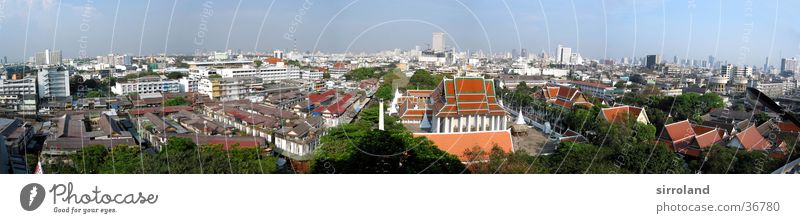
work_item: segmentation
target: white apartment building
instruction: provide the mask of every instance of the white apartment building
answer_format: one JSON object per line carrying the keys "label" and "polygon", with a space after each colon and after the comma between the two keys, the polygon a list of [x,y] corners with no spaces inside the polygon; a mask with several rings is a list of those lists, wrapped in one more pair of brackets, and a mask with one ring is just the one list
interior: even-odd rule
{"label": "white apartment building", "polygon": [[37,86],[36,83],[36,79],[31,76],[21,79],[15,79],[17,80],[9,79],[3,79],[0,83],[0,94],[5,95],[35,95]]}
{"label": "white apartment building", "polygon": [[142,94],[149,93],[180,92],[180,85],[178,81],[169,79],[162,75],[163,76],[155,76],[141,77],[134,80],[129,80],[126,82],[117,82],[115,86],[112,87],[112,92],[118,95],[126,95],[132,93]]}
{"label": "white apartment building", "polygon": [[308,80],[321,80],[323,77],[323,72],[317,71],[307,71],[303,70],[305,71],[301,71],[301,79]]}
{"label": "white apartment building", "polygon": [[69,72],[62,67],[52,67],[48,68],[43,68],[39,70],[38,75],[38,83],[37,85],[39,98],[62,98],[70,96],[70,91]]}
{"label": "white apartment building", "polygon": [[198,85],[201,78],[197,76],[189,75],[191,76],[185,76],[178,80],[181,92],[197,92],[198,90]]}
{"label": "white apartment building", "polygon": [[198,93],[208,95],[213,100],[228,101],[245,99],[245,98],[253,93],[263,89],[263,80],[257,77],[233,77],[229,78],[212,78],[210,79],[206,78],[199,80]]}
{"label": "white apartment building", "polygon": [[294,66],[288,66],[281,63],[276,64],[278,65],[269,66],[258,68],[237,68],[217,69],[217,73],[225,78],[238,77],[257,77],[262,79],[265,81],[293,80],[301,79],[300,69]]}

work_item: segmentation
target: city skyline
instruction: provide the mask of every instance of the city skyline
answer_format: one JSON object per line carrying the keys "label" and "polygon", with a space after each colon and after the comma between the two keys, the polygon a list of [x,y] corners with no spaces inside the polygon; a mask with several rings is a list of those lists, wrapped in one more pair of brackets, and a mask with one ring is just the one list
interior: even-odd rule
{"label": "city skyline", "polygon": [[768,56],[772,66],[779,67],[780,58],[795,57],[800,51],[800,25],[791,22],[799,19],[790,10],[797,7],[798,2],[772,1],[755,4],[749,1],[723,2],[611,1],[538,2],[508,1],[499,4],[476,1],[452,1],[426,2],[425,7],[416,7],[414,1],[395,2],[391,1],[234,1],[230,2],[196,1],[107,2],[65,1],[7,1],[0,10],[0,33],[6,41],[0,42],[0,52],[11,61],[22,61],[45,49],[62,49],[65,58],[90,57],[112,53],[133,55],[174,54],[191,54],[197,51],[241,50],[246,52],[296,48],[301,51],[344,52],[374,52],[390,49],[430,48],[432,32],[444,32],[445,46],[462,51],[482,51],[486,53],[510,52],[515,49],[525,49],[533,55],[545,50],[553,56],[558,45],[563,45],[588,58],[602,59],[639,58],[651,54],[661,54],[662,58],[703,59],[710,55],[733,64],[744,64],[761,67]]}

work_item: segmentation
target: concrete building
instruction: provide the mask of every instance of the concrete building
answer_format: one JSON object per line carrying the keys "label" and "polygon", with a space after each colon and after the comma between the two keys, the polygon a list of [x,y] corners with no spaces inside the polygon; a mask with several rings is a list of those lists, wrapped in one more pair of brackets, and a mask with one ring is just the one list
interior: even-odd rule
{"label": "concrete building", "polygon": [[768,82],[764,81],[752,80],[748,83],[749,86],[757,89],[768,96],[772,98],[777,98],[783,96],[792,91],[796,88],[796,83],[791,82],[787,81]]}
{"label": "concrete building", "polygon": [[49,49],[42,52],[37,52],[35,58],[35,65],[61,65],[62,63],[62,52],[59,50],[50,51]]}
{"label": "concrete building", "polygon": [[564,47],[560,45],[559,45],[557,49],[557,51],[556,64],[567,65],[572,61],[572,53],[571,48]]}
{"label": "concrete building", "polygon": [[435,52],[443,52],[445,48],[444,37],[444,33],[440,32],[434,32],[432,35],[432,39],[431,50],[433,50]]}
{"label": "concrete building", "polygon": [[188,76],[185,76],[178,80],[179,85],[180,89],[180,92],[197,92],[198,90],[199,82],[201,78],[200,78],[196,76],[190,76],[192,75]]}
{"label": "concrete building", "polygon": [[262,79],[265,81],[296,80],[301,78],[300,69],[297,67],[283,64],[282,62],[278,62],[277,64],[260,68],[234,68],[218,69],[216,74],[220,74],[223,78],[240,77],[257,77]]}
{"label": "concrete building", "polygon": [[70,90],[69,71],[61,67],[51,67],[49,68],[44,68],[40,69],[38,73],[37,86],[38,96],[40,99],[49,98],[65,98],[70,96]]}
{"label": "concrete building", "polygon": [[263,88],[263,80],[257,77],[231,77],[227,78],[218,78],[204,79],[200,80],[198,87],[198,92],[209,96],[213,100],[230,101],[243,99],[252,93]]}
{"label": "concrete building", "polygon": [[163,76],[154,76],[142,77],[132,80],[125,82],[117,82],[115,86],[112,87],[112,92],[118,95],[126,95],[132,93],[142,94],[151,93],[160,93],[171,92],[175,93],[180,92],[181,88],[178,81],[169,79],[162,75]]}
{"label": "concrete building", "polygon": [[604,84],[595,83],[583,81],[571,81],[570,83],[583,92],[596,97],[607,96],[612,95],[615,88]]}
{"label": "concrete building", "polygon": [[647,55],[646,58],[645,63],[645,67],[649,69],[655,69],[657,65],[661,64],[661,59],[660,55],[656,55]]}
{"label": "concrete building", "polygon": [[783,58],[781,61],[780,73],[788,73],[795,74],[799,73],[798,70],[798,63],[797,59],[793,57],[794,58]]}

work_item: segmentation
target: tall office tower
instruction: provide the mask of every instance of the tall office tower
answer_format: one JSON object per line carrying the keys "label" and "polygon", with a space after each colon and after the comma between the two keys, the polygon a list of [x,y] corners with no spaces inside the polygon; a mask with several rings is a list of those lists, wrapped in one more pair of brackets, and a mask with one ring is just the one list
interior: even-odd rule
{"label": "tall office tower", "polygon": [[769,58],[767,55],[764,66],[763,67],[763,72],[766,72],[764,73],[768,72],[769,68]]}
{"label": "tall office tower", "polygon": [[797,59],[793,57],[794,58],[783,58],[781,61],[781,68],[780,70],[782,74],[787,73],[797,73]]}
{"label": "tall office tower", "polygon": [[432,50],[436,52],[443,52],[444,50],[444,33],[440,32],[434,32],[432,35]]}
{"label": "tall office tower", "polygon": [[512,49],[511,55],[512,59],[516,59],[520,57],[519,56],[517,49]]}
{"label": "tall office tower", "polygon": [[716,62],[714,57],[710,55],[708,58],[709,68],[713,68],[714,67]]}
{"label": "tall office tower", "polygon": [[645,66],[649,69],[653,69],[660,63],[661,59],[660,60],[660,55],[647,55],[645,61]]}
{"label": "tall office tower", "polygon": [[528,54],[527,49],[523,48],[522,48],[520,52],[520,57],[524,58],[528,58],[529,55]]}
{"label": "tall office tower", "polygon": [[35,64],[38,65],[60,65],[62,62],[62,54],[60,50],[58,50],[50,51],[49,49],[42,52],[37,52],[35,58]]}
{"label": "tall office tower", "polygon": [[559,64],[566,65],[570,64],[572,53],[571,48],[563,47],[562,45],[558,45],[557,51],[558,49],[556,61]]}
{"label": "tall office tower", "polygon": [[673,64],[678,64],[678,58],[679,57],[675,56],[673,58]]}

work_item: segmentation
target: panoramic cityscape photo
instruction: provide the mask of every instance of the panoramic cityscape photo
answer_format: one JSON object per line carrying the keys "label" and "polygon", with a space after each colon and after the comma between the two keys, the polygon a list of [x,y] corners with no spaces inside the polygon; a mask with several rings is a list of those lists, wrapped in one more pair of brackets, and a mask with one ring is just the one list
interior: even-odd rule
{"label": "panoramic cityscape photo", "polygon": [[800,132],[800,18],[798,1],[713,1],[607,0],[541,1],[411,0],[397,1],[235,0],[99,1],[87,0],[0,0],[0,139],[0,173],[7,174],[793,174],[800,172],[800,151],[796,150]]}

